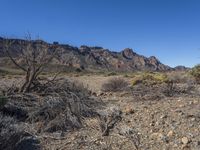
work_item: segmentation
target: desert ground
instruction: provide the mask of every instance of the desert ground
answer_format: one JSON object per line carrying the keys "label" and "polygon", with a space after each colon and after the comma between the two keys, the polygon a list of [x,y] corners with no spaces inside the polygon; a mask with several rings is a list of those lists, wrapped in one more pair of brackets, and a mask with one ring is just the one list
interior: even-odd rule
{"label": "desert ground", "polygon": [[[147,89],[132,85],[133,79],[132,74],[124,75],[86,74],[78,74],[72,75],[63,74],[58,77],[63,80],[67,79],[73,82],[79,83],[88,89],[91,96],[96,98],[104,104],[104,106],[96,111],[101,112],[105,111],[112,114],[113,113],[119,112],[120,119],[117,120],[109,130],[109,135],[102,135],[101,125],[101,121],[99,117],[86,117],[82,119],[83,125],[81,128],[76,129],[65,132],[59,130],[55,132],[38,132],[37,130],[38,124],[32,123],[25,123],[25,130],[38,138],[42,149],[54,150],[59,149],[66,150],[64,149],[74,150],[79,149],[90,150],[131,150],[135,149],[142,150],[179,150],[183,149],[194,150],[200,150],[200,88],[199,84],[182,82],[176,83],[173,89],[171,89],[172,95],[163,94],[161,85],[151,89]],[[102,85],[106,83],[111,79],[116,79],[122,79],[128,83],[127,87],[125,89],[118,91],[109,91],[102,90]],[[12,75],[8,76],[3,76],[0,80],[0,84],[3,88],[4,84],[8,87],[13,85],[20,84],[22,77],[21,75],[15,76]],[[47,74],[40,78],[50,78]]]}

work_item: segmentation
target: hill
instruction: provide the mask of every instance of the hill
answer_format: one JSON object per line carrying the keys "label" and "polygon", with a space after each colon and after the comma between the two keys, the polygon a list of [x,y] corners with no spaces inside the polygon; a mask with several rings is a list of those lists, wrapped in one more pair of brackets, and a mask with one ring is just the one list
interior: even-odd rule
{"label": "hill", "polygon": [[[62,65],[67,66],[73,68],[78,68],[84,70],[98,70],[121,71],[133,71],[137,70],[160,71],[165,71],[173,69],[168,66],[161,63],[155,56],[147,57],[138,54],[134,51],[132,49],[128,48],[125,49],[120,52],[116,52],[100,47],[91,47],[83,45],[84,46],[76,47],[65,44],[59,44],[57,41],[52,44],[45,42],[41,40],[33,40],[32,42],[31,40],[33,48],[36,44],[41,44],[50,48],[53,44],[57,45],[62,52],[61,54],[56,57],[57,58],[52,61],[52,64]],[[20,49],[24,48],[28,43],[29,41],[24,40],[20,39],[10,39],[13,43],[11,47],[11,55],[14,57],[18,57],[20,54]],[[1,58],[6,57],[6,56],[3,51],[3,50],[5,46],[4,41],[7,39],[1,38],[0,39],[0,51],[1,65],[3,59]]]}

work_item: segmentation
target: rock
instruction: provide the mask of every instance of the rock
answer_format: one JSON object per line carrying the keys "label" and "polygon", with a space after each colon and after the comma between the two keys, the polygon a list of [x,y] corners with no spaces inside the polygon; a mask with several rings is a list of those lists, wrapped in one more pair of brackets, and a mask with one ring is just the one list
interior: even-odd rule
{"label": "rock", "polygon": [[105,94],[104,92],[101,92],[97,94],[97,97],[102,96],[106,95]]}
{"label": "rock", "polygon": [[169,131],[167,135],[168,137],[172,137],[174,134],[175,133],[171,130],[172,131]]}
{"label": "rock", "polygon": [[[62,51],[62,55],[60,55],[54,59],[55,60],[51,62],[55,64],[65,65],[63,64],[69,65],[73,67],[77,65],[80,66],[84,66],[85,69],[107,69],[115,71],[125,71],[146,70],[157,70],[155,69],[162,71],[167,70],[171,70],[173,69],[168,66],[163,64],[156,59],[151,58],[151,59],[138,54],[134,52],[133,51],[132,49],[128,48],[124,50],[121,52],[113,52],[107,49],[105,49],[101,47],[89,47],[84,45],[79,48],[65,44],[60,44],[57,42],[52,43],[57,46]],[[24,46],[24,45],[28,44],[28,41],[17,39],[12,39],[12,41],[16,43],[12,45],[10,54],[14,57],[19,57],[20,55],[21,50]],[[2,47],[0,50],[0,57],[6,57],[5,53],[3,51],[3,47],[5,47],[4,41],[7,40],[2,38],[1,40],[0,38],[0,47]],[[49,50],[51,50],[51,48],[52,44],[44,42],[45,41],[33,41],[33,47],[30,48],[36,47],[34,46],[39,43],[44,46],[48,46]],[[69,61],[70,58],[74,58],[70,61],[70,64]]]}
{"label": "rock", "polygon": [[97,93],[95,92],[92,93],[93,96],[97,96]]}
{"label": "rock", "polygon": [[152,139],[158,139],[156,140],[167,142],[168,141],[166,136],[161,133],[155,133],[151,134],[151,136]]}
{"label": "rock", "polygon": [[129,94],[128,92],[124,92],[120,94],[120,97],[123,97]]}
{"label": "rock", "polygon": [[119,129],[119,134],[124,136],[125,135],[129,135],[133,134],[134,130],[128,126],[125,125],[123,126]]}
{"label": "rock", "polygon": [[181,150],[190,150],[190,147],[186,144],[181,146]]}
{"label": "rock", "polygon": [[125,57],[127,59],[132,59],[135,54],[132,49],[128,48],[127,48],[123,50],[122,53],[123,57]]}
{"label": "rock", "polygon": [[185,143],[185,145],[189,143],[189,139],[187,137],[183,137],[181,140],[184,145]]}
{"label": "rock", "polygon": [[135,112],[133,108],[134,107],[128,106],[126,106],[123,112],[127,115],[129,114],[133,114]]}
{"label": "rock", "polygon": [[199,101],[195,100],[194,99],[193,104],[198,104],[198,102]]}
{"label": "rock", "polygon": [[191,101],[190,100],[189,105],[192,105],[194,103]]}
{"label": "rock", "polygon": [[196,146],[200,146],[200,141],[197,141],[196,144]]}
{"label": "rock", "polygon": [[167,117],[167,115],[163,115],[159,118],[162,119],[168,118]]}

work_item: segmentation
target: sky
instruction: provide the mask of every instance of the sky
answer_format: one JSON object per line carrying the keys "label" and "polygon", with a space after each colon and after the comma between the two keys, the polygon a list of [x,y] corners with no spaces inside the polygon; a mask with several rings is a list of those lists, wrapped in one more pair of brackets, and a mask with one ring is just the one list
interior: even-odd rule
{"label": "sky", "polygon": [[0,0],[0,36],[23,38],[26,33],[30,32],[34,38],[38,36],[44,40],[50,42],[57,41],[64,44],[69,44],[77,47],[82,45],[95,46],[100,46],[115,51],[120,51],[126,48],[131,48],[139,54],[147,56],[155,56],[163,63],[173,67],[179,65],[183,65],[190,67],[200,63],[200,0]]}

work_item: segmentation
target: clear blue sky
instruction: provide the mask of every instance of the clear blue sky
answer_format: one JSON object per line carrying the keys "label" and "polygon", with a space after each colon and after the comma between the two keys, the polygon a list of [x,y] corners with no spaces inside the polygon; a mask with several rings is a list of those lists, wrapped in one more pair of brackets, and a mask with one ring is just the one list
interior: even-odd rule
{"label": "clear blue sky", "polygon": [[138,53],[147,56],[155,55],[157,57],[164,63],[173,66],[179,65],[192,66],[200,62],[200,0],[0,0],[0,35],[6,36],[23,37],[28,30],[34,36],[38,35],[48,42],[56,41],[77,46],[83,45],[83,44],[91,46],[101,46],[115,51],[119,51],[127,47],[133,48]]}

